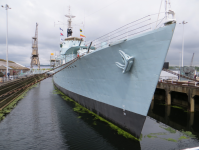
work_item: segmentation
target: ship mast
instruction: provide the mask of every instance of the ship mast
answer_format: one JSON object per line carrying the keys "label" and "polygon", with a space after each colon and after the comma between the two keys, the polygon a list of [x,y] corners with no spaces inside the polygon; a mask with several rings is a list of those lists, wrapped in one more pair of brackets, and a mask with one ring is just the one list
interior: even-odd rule
{"label": "ship mast", "polygon": [[168,13],[167,6],[167,0],[165,0],[165,19],[167,22],[167,14]]}
{"label": "ship mast", "polygon": [[71,24],[72,22],[72,18],[75,18],[75,16],[71,15],[70,12],[70,5],[69,8],[69,14],[68,15],[64,15],[69,18],[68,21],[68,26],[67,33],[67,37],[73,36],[72,35],[73,31],[72,33],[72,28]]}

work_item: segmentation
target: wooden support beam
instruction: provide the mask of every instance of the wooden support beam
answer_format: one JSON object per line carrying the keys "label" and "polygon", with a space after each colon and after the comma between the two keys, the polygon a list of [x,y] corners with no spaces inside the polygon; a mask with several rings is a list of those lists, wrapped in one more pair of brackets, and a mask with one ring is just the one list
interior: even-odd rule
{"label": "wooden support beam", "polygon": [[190,98],[189,103],[190,101],[190,112],[194,112],[195,110],[195,102],[193,94],[192,96],[188,97]]}
{"label": "wooden support beam", "polygon": [[171,112],[171,106],[169,105],[164,108],[166,108],[165,111],[165,120],[168,125],[169,123],[169,119],[170,121],[169,117]]}
{"label": "wooden support beam", "polygon": [[194,113],[190,113],[189,124],[191,128],[194,122]]}
{"label": "wooden support beam", "polygon": [[166,105],[171,105],[171,94],[169,89],[167,89],[169,88],[165,89],[165,95],[166,93],[165,97],[166,95],[165,102]]}
{"label": "wooden support beam", "polygon": [[154,106],[154,100],[151,101],[150,109],[152,112],[152,110]]}
{"label": "wooden support beam", "polygon": [[171,108],[171,106],[166,106],[165,112],[165,116],[168,117],[170,116]]}

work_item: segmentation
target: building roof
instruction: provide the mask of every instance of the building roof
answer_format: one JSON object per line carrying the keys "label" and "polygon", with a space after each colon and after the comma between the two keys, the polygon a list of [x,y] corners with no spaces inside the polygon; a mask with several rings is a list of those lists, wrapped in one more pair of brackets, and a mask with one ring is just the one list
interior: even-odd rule
{"label": "building roof", "polygon": [[[0,59],[0,61],[6,62],[6,60],[2,59]],[[14,63],[16,62],[10,61],[8,60],[9,63]]]}
{"label": "building roof", "polygon": [[2,65],[1,64],[0,69],[6,69],[6,67]]}
{"label": "building roof", "polygon": [[[18,63],[12,61],[8,61],[9,70],[10,69],[17,69],[21,70],[26,69],[30,69]],[[0,59],[0,69],[6,69],[6,60],[2,59]]]}

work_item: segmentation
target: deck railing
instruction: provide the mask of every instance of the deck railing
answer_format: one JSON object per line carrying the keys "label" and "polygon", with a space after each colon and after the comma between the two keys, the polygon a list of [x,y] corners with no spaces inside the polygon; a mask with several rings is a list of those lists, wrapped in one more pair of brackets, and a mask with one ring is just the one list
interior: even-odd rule
{"label": "deck railing", "polygon": [[[128,38],[141,33],[147,32],[151,30],[159,27],[164,19],[164,17],[161,17],[163,18],[157,20],[157,17],[155,20],[154,16],[158,14],[151,14],[153,15],[149,15],[134,21],[121,27],[114,30],[100,37],[95,39],[96,40],[92,40],[92,46],[96,47],[97,48],[101,48],[103,47],[111,44],[118,41],[128,39]],[[90,41],[85,44],[88,45],[89,45],[91,41]]]}

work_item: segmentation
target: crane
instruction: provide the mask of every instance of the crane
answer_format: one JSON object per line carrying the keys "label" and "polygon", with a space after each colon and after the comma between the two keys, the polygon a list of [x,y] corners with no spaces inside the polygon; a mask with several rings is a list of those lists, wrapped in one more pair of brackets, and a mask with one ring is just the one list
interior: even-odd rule
{"label": "crane", "polygon": [[38,23],[36,23],[36,26],[35,37],[32,37],[33,41],[32,42],[32,52],[31,56],[32,54],[31,59],[31,65],[30,63],[31,67],[30,65],[31,70],[33,67],[33,65],[37,65],[40,70],[39,54],[38,51]]}

